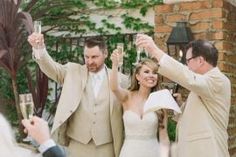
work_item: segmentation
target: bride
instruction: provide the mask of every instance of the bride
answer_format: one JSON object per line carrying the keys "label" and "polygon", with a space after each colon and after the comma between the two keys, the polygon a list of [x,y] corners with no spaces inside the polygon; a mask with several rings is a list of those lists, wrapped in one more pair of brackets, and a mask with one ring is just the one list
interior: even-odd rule
{"label": "bride", "polygon": [[158,76],[157,72],[158,68],[157,63],[150,59],[146,59],[138,63],[135,68],[133,75],[131,79],[131,85],[129,90],[120,88],[118,85],[118,70],[119,54],[117,50],[114,50],[111,56],[112,64],[112,74],[110,79],[111,85],[111,89],[118,99],[121,101],[124,113],[123,114],[123,118],[125,130],[125,138],[124,143],[121,149],[120,157],[168,157],[169,140],[167,132],[167,115],[165,110],[161,110],[154,112],[143,113],[144,104],[148,97],[151,92],[157,90],[158,84]]}

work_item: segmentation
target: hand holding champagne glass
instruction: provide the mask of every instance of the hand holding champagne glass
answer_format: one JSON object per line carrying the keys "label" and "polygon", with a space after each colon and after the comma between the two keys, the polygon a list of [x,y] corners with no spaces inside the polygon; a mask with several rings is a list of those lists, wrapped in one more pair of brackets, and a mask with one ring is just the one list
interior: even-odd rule
{"label": "hand holding champagne glass", "polygon": [[34,109],[34,105],[32,95],[33,94],[30,93],[26,94],[21,94],[19,95],[20,99],[20,108],[24,119],[31,119],[33,117]]}
{"label": "hand holding champagne glass", "polygon": [[135,43],[137,47],[142,47],[144,49],[147,56],[154,57],[154,55],[157,60],[159,60],[165,53],[158,47],[157,46],[155,42],[152,37],[145,34],[137,34],[137,39],[136,37]]}

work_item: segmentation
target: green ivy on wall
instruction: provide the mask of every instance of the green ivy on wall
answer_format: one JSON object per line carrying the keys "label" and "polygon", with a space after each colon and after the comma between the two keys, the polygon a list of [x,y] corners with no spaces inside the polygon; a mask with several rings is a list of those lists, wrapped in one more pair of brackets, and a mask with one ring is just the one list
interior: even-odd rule
{"label": "green ivy on wall", "polygon": [[[114,31],[122,33],[120,28],[113,23],[109,22],[106,18],[102,20],[102,25],[103,26],[99,27],[90,19],[91,13],[102,10],[105,11],[110,11],[116,9],[138,9],[140,13],[144,18],[149,8],[156,6],[154,5],[163,4],[162,0],[124,0],[119,3],[114,0],[66,0],[33,0],[28,3],[22,4],[23,10],[30,12],[34,20],[41,20],[44,26],[50,26],[44,29],[44,33],[51,30],[62,31],[67,31],[73,33],[82,35],[89,32],[96,32],[101,35],[104,34],[109,34],[109,32]],[[127,14],[123,14],[120,18],[122,18],[124,26],[128,29],[145,32],[153,31],[153,27],[148,24],[143,22],[142,19],[132,17]],[[68,32],[67,37],[71,36]]]}
{"label": "green ivy on wall", "polygon": [[[116,48],[117,43],[121,42],[124,43],[126,55],[124,61],[124,72],[130,73],[133,67],[132,63],[134,63],[136,58],[136,49],[133,42],[134,38],[133,34],[127,34],[123,33],[121,27],[109,20],[109,17],[102,19],[99,27],[90,17],[92,12],[99,10],[110,11],[114,9],[135,9],[139,10],[139,14],[145,18],[148,9],[163,3],[162,0],[121,0],[120,4],[114,0],[32,0],[27,3],[22,3],[21,9],[28,12],[32,15],[33,20],[41,20],[43,24],[43,31],[47,45],[47,48],[51,56],[57,61],[63,64],[69,61],[83,63],[83,47],[78,45],[79,44],[72,45],[71,42],[73,35],[77,35],[77,38],[85,38],[89,31],[97,35],[105,36],[107,39],[109,54]],[[153,35],[154,27],[147,22],[144,22],[142,18],[130,16],[127,12],[119,16],[125,28],[134,32],[144,32]],[[17,75],[17,82],[19,85],[19,93],[25,93],[29,91],[25,77],[25,67],[28,67],[32,72],[34,80],[35,78],[36,63],[28,56],[31,56],[31,50],[28,45],[22,48],[26,55],[22,56],[25,60],[25,65],[21,67],[20,71]],[[2,96],[6,99],[12,100],[13,98],[12,90],[10,87],[9,76],[0,69],[0,75],[4,76],[0,78],[0,91]],[[173,128],[175,128],[175,124],[171,122],[168,129],[172,140],[174,139],[175,133]],[[60,32],[64,31],[69,33],[57,36],[50,36],[49,32],[53,30]],[[12,115],[9,114],[14,124],[17,120],[14,118],[13,109],[9,107],[9,111]],[[47,109],[54,105],[54,102],[47,101]],[[111,68],[111,62],[108,57],[106,64]]]}

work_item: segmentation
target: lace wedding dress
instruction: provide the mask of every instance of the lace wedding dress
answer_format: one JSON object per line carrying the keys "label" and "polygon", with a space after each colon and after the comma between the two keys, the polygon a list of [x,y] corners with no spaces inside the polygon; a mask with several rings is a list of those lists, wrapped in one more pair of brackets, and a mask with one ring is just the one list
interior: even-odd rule
{"label": "lace wedding dress", "polygon": [[154,112],[150,112],[146,114],[144,114],[142,118],[136,113],[130,110],[126,110],[123,115],[124,124],[125,130],[125,140],[121,150],[120,157],[159,157],[159,145],[157,139],[157,135],[158,121],[157,114]]}

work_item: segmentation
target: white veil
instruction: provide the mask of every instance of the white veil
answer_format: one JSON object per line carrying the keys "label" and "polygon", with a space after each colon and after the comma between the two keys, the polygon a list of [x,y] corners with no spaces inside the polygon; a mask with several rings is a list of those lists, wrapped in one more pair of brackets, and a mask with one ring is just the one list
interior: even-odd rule
{"label": "white veil", "polygon": [[8,122],[0,112],[0,156],[3,157],[35,157],[39,155],[34,154],[32,151],[22,148],[17,145],[13,131],[9,123]]}

